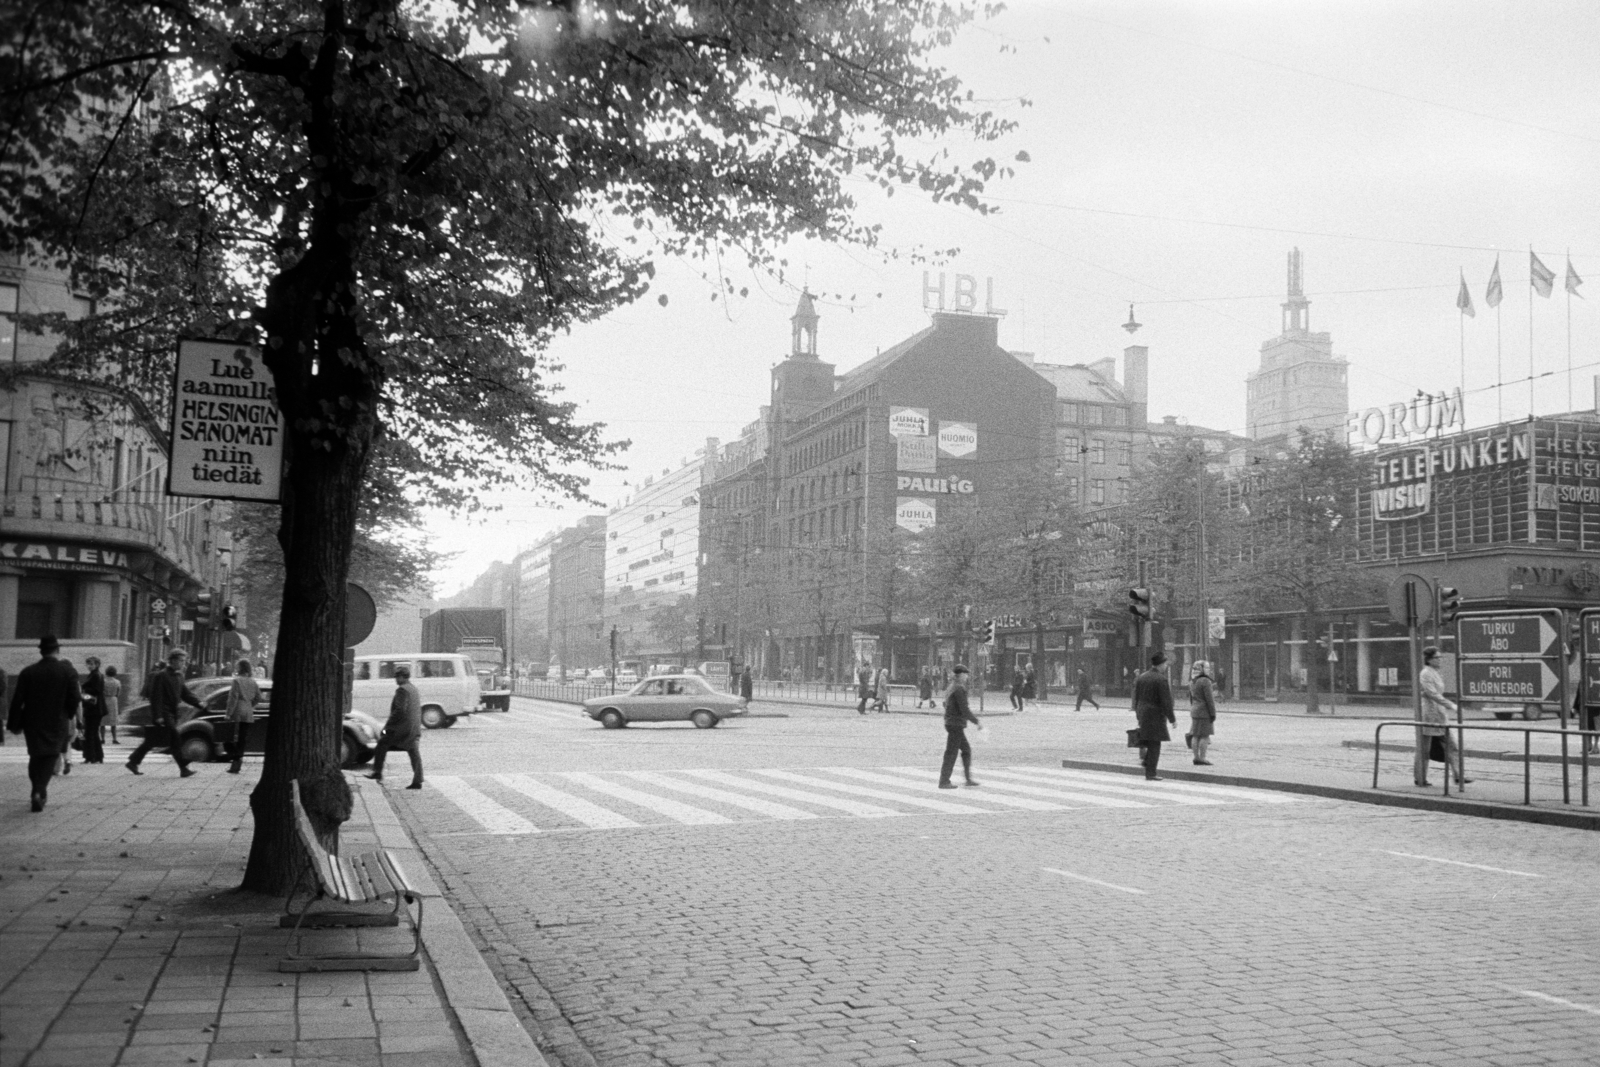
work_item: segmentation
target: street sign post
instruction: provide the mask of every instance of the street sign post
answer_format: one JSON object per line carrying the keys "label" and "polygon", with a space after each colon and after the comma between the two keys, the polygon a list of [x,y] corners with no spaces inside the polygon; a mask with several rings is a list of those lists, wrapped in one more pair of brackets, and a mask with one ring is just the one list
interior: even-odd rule
{"label": "street sign post", "polygon": [[1585,608],[1579,612],[1579,644],[1581,659],[1581,684],[1583,688],[1583,703],[1587,706],[1600,706],[1600,608]]}
{"label": "street sign post", "polygon": [[1548,659],[1501,660],[1470,659],[1459,662],[1460,697],[1487,700],[1510,699],[1522,702],[1550,703],[1559,700],[1562,688],[1562,678],[1558,660],[1554,664]]}
{"label": "street sign post", "polygon": [[1465,613],[1459,618],[1457,653],[1474,658],[1503,656],[1508,657],[1561,658],[1562,613],[1558,610],[1522,613]]}
{"label": "street sign post", "polygon": [[1568,699],[1563,644],[1566,627],[1565,613],[1559,609],[1461,613],[1456,621],[1458,695],[1463,699],[1514,700],[1523,704],[1556,705],[1565,729]]}

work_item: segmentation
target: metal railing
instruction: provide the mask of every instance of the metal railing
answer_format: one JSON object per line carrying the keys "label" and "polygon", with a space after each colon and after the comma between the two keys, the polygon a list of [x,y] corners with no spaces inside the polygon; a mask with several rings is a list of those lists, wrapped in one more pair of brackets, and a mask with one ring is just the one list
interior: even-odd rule
{"label": "metal railing", "polygon": [[[1600,737],[1600,731],[1526,726],[1474,725],[1457,722],[1443,725],[1444,730],[1457,732],[1456,754],[1459,761],[1456,769],[1459,775],[1465,764],[1464,731],[1471,730],[1498,733],[1519,733],[1523,734],[1524,804],[1531,805],[1531,736],[1536,733],[1561,736],[1561,758],[1563,803],[1571,804],[1571,776],[1568,737],[1576,737],[1580,740],[1581,806],[1589,806],[1589,741]],[[1415,720],[1392,720],[1378,723],[1375,730],[1373,789],[1378,787],[1381,751],[1381,734],[1385,727],[1398,727],[1418,730],[1425,726],[1440,728],[1437,724],[1420,724]],[[1450,796],[1450,769],[1447,764],[1444,776],[1443,795]]]}
{"label": "metal railing", "polygon": [[[554,682],[537,679],[520,679],[513,683],[512,690],[515,695],[558,702],[580,704],[588,698],[611,694],[611,682],[590,682],[584,681]],[[627,689],[619,687],[619,692]]]}

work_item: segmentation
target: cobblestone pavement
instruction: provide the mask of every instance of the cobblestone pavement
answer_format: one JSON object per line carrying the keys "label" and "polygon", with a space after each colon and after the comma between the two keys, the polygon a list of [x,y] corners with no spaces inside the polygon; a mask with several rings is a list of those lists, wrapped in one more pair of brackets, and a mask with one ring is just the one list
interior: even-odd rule
{"label": "cobblestone pavement", "polygon": [[[241,876],[250,830],[247,800],[259,761],[247,761],[245,775],[227,775],[220,764],[207,765],[192,779],[179,779],[170,761],[153,755],[140,778],[122,768],[128,746],[108,747],[105,765],[75,765],[68,777],[54,780],[45,812],[30,813],[21,739],[10,737],[0,752],[0,1067],[92,1067],[206,1064],[216,1067],[466,1067],[473,1062],[442,1004],[431,968],[412,973],[285,974],[277,971],[287,933],[276,926],[284,901],[230,892]],[[348,849],[373,848],[372,815],[359,795],[357,812],[340,837]],[[410,943],[404,929],[361,931],[361,938]],[[354,932],[330,931],[313,936],[354,937]]]}
{"label": "cobblestone pavement", "polygon": [[[708,732],[674,724],[605,732],[567,707],[519,701],[513,711],[427,735],[428,775],[445,788],[391,796],[554,1063],[615,1067],[652,1065],[1307,1064],[1319,1065],[1593,1063],[1600,1044],[1600,972],[1589,931],[1600,918],[1594,847],[1586,832],[1275,794],[1247,797],[1213,786],[1059,771],[1062,757],[1130,758],[1117,744],[1129,713],[1046,710],[995,721],[992,740],[976,746],[978,790],[937,791],[932,780],[943,737],[936,719],[791,708],[789,718],[735,720]],[[1371,725],[1242,715],[1224,723],[1215,759],[1366,767],[1371,755],[1341,749],[1340,738],[1370,736]],[[817,803],[817,797],[890,809],[875,818]],[[918,807],[907,799],[979,809],[982,814]],[[732,803],[762,800],[812,817]]]}

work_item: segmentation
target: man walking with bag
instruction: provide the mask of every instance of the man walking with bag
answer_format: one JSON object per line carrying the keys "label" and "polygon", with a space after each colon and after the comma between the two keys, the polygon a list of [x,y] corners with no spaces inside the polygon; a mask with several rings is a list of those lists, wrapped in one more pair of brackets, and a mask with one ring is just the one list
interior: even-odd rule
{"label": "man walking with bag", "polygon": [[421,717],[421,703],[419,691],[411,684],[409,667],[403,664],[395,667],[394,676],[397,686],[391,702],[390,714],[374,753],[372,771],[366,777],[381,782],[386,754],[392,750],[402,750],[408,753],[413,773],[413,780],[407,789],[420,790],[423,786],[423,769],[420,755]]}
{"label": "man walking with bag", "polygon": [[966,786],[979,786],[971,772],[971,746],[965,735],[965,727],[968,722],[981,728],[981,723],[970,710],[966,691],[968,668],[958,664],[954,669],[954,680],[944,706],[944,723],[947,739],[938,786],[942,789],[957,788],[951,780],[957,755],[961,758]]}
{"label": "man walking with bag", "polygon": [[135,775],[141,774],[140,764],[152,748],[166,747],[179,767],[181,778],[194,775],[178,743],[177,731],[180,724],[181,702],[203,711],[203,706],[186,684],[183,674],[188,653],[181,649],[174,649],[169,654],[166,668],[154,673],[146,684],[144,695],[149,701],[151,724],[147,726],[141,743],[129,757],[126,766]]}
{"label": "man walking with bag", "polygon": [[10,705],[6,727],[10,732],[24,734],[28,752],[28,771],[31,787],[31,811],[40,813],[46,804],[49,783],[72,736],[72,725],[79,708],[81,697],[75,668],[58,658],[60,644],[54,635],[45,635],[39,642],[40,660],[22,670],[16,680]]}
{"label": "man walking with bag", "polygon": [[1157,651],[1151,658],[1151,667],[1136,678],[1133,693],[1133,709],[1138,718],[1140,747],[1146,781],[1160,781],[1157,772],[1162,742],[1170,740],[1167,724],[1176,725],[1173,695],[1167,678],[1162,668],[1166,661],[1165,655]]}

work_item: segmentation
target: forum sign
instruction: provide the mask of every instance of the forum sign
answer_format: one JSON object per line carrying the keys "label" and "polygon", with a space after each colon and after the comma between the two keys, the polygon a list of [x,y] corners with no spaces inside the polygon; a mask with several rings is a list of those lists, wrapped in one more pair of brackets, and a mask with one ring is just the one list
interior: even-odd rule
{"label": "forum sign", "polygon": [[187,340],[180,341],[174,390],[168,492],[173,495],[268,502],[280,501],[284,428],[270,374],[255,347],[225,341]]}
{"label": "forum sign", "polygon": [[1420,393],[1410,401],[1372,407],[1348,414],[1346,420],[1348,438],[1352,444],[1359,441],[1372,446],[1401,442],[1431,434],[1440,435],[1466,429],[1462,391],[1458,387],[1452,391],[1433,394]]}

